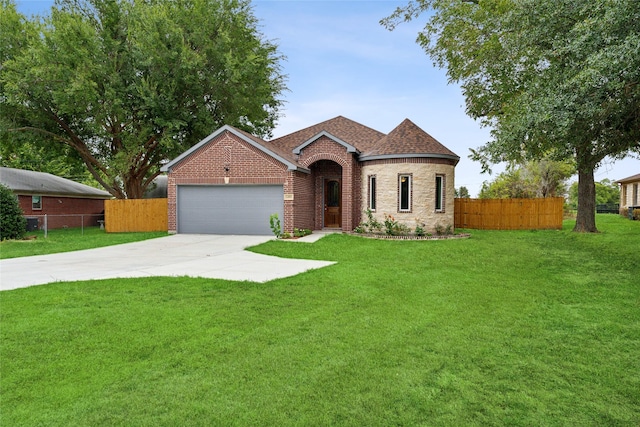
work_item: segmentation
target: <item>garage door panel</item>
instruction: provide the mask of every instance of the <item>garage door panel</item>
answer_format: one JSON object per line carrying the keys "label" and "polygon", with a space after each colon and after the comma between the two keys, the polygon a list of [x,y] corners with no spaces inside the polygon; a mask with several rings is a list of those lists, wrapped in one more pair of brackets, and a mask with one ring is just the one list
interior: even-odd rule
{"label": "garage door panel", "polygon": [[177,214],[178,228],[178,233],[195,234],[251,234],[266,235],[271,234],[269,223],[270,214],[277,213],[282,220],[284,216],[283,189],[282,185],[212,186],[184,186],[178,186],[177,198],[178,206]]}

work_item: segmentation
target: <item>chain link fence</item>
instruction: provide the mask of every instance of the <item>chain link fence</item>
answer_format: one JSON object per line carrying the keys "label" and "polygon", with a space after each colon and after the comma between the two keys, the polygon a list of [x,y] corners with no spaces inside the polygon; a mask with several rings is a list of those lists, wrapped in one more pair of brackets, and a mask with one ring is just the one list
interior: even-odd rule
{"label": "chain link fence", "polygon": [[41,215],[30,215],[26,216],[27,224],[27,231],[35,231],[40,230],[44,231],[46,237],[48,231],[52,229],[80,228],[84,234],[84,228],[89,227],[94,227],[98,226],[104,229],[104,213],[98,214],[67,214],[53,215],[49,214]]}

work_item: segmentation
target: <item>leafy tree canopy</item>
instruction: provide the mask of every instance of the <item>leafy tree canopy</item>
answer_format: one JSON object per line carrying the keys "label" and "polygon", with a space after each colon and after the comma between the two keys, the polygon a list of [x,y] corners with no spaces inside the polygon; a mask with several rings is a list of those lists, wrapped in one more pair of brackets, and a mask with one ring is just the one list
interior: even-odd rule
{"label": "leafy tree canopy", "polygon": [[470,194],[468,188],[464,186],[462,186],[458,189],[455,189],[455,197],[460,198],[470,198]]}
{"label": "leafy tree canopy", "polygon": [[567,192],[567,180],[573,175],[575,168],[571,163],[554,161],[547,159],[539,161],[532,161],[520,166],[511,166],[504,172],[500,174],[490,183],[485,182],[480,192],[479,198],[524,198],[547,197],[564,197]]}
{"label": "leafy tree canopy", "polygon": [[176,156],[223,124],[230,124],[260,136],[268,136],[275,125],[282,102],[279,97],[285,88],[277,46],[264,38],[260,32],[248,0],[57,0],[49,16],[42,19],[28,19],[17,13],[11,0],[1,0],[0,70],[0,117],[4,134],[0,136],[4,142],[22,132],[38,140],[39,146],[50,147],[53,157],[62,154],[60,148],[52,149],[57,143],[69,147],[83,162],[96,181],[117,198],[141,198],[146,188],[158,174],[161,163]]}
{"label": "leafy tree canopy", "polygon": [[632,0],[415,0],[381,22],[392,30],[401,21],[414,19],[429,10],[426,25],[417,40],[438,66],[446,68],[450,81],[460,83],[465,97],[467,114],[492,128],[492,140],[473,152],[471,158],[482,161],[488,171],[489,164],[504,161],[520,162],[551,156],[556,159],[573,159],[578,172],[580,201],[575,231],[596,231],[594,171],[605,157],[622,158],[632,153],[640,153],[640,9],[640,1]]}

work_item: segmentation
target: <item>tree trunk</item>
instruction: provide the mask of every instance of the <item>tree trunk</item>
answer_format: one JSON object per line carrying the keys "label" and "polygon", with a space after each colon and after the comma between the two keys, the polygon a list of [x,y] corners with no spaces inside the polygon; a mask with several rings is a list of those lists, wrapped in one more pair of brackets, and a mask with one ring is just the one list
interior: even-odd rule
{"label": "tree trunk", "polygon": [[125,190],[127,199],[142,199],[144,195],[145,188],[143,188],[142,179],[140,176],[130,174],[125,177]]}
{"label": "tree trunk", "polygon": [[592,168],[588,173],[579,168],[578,175],[578,206],[576,224],[573,230],[575,232],[587,232],[594,233],[598,232],[595,222],[596,202],[594,171]]}

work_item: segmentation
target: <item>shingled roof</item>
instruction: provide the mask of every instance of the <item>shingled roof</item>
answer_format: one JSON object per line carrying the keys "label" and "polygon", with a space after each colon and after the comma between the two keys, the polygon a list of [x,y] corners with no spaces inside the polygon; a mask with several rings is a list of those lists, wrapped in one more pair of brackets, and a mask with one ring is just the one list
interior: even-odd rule
{"label": "shingled roof", "polygon": [[108,192],[73,181],[47,173],[25,170],[4,167],[0,167],[0,183],[12,190],[15,194],[36,195],[44,195],[66,197],[94,198],[101,199],[108,199],[113,196]]}
{"label": "shingled roof", "polygon": [[225,131],[233,133],[261,150],[286,164],[291,169],[295,169],[307,172],[310,171],[298,164],[296,155],[299,150],[319,137],[324,135],[347,147],[348,151],[358,153],[360,161],[390,158],[428,157],[435,158],[442,158],[452,160],[457,164],[459,157],[409,120],[405,119],[402,123],[387,135],[378,131],[342,116],[331,119],[272,140],[266,141],[247,132],[228,125],[222,127],[161,168],[162,171],[168,171],[175,165],[195,151]]}
{"label": "shingled roof", "polygon": [[269,141],[268,145],[280,146],[283,150],[291,152],[297,147],[315,136],[325,132],[353,146],[361,152],[365,151],[371,148],[384,134],[380,132],[342,116],[338,116],[334,118],[303,129],[273,140]]}
{"label": "shingled roof", "polygon": [[387,135],[383,133],[341,116],[334,118],[267,142],[267,147],[278,147],[285,153],[289,153],[304,143],[321,134],[328,134],[355,147],[360,154],[359,160],[363,161],[388,158],[423,157],[446,158],[458,162],[458,156],[412,122],[407,118]]}
{"label": "shingled roof", "polygon": [[387,135],[378,140],[371,150],[364,153],[360,156],[360,160],[370,160],[382,158],[399,157],[430,157],[449,158],[457,162],[459,158],[458,156],[412,122],[406,118],[401,124],[394,129]]}

